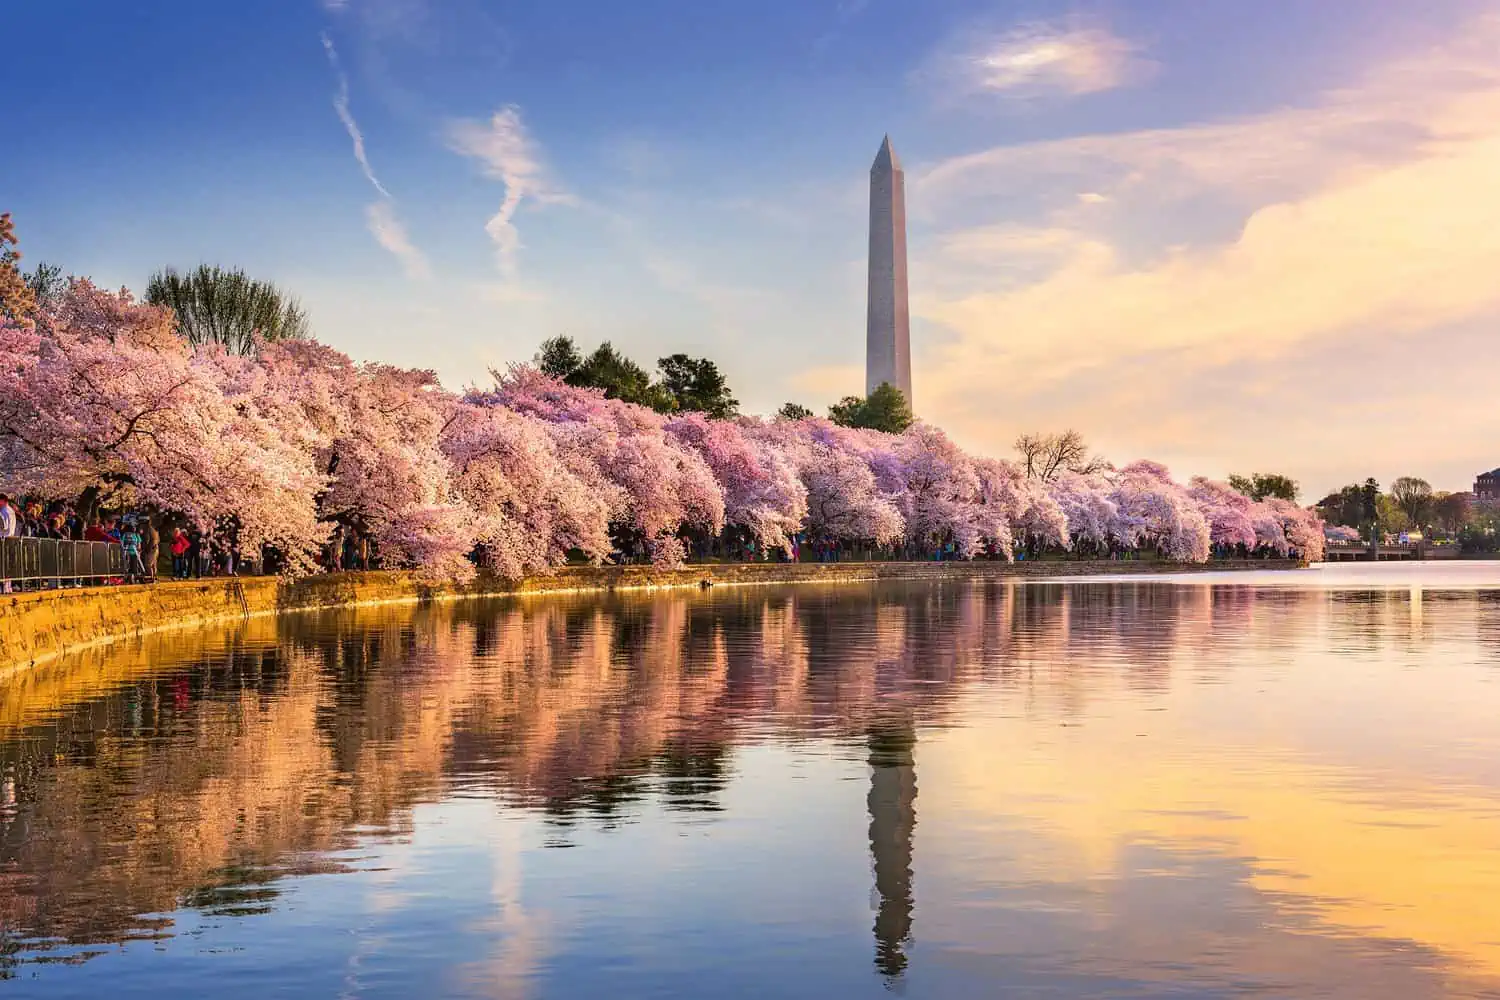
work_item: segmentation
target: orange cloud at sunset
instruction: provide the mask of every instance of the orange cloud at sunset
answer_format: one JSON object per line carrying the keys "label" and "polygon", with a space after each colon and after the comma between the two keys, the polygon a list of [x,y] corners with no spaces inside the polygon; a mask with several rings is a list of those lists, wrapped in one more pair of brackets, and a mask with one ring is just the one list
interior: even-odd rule
{"label": "orange cloud at sunset", "polygon": [[[1229,454],[1300,476],[1309,488],[1334,488],[1342,477],[1425,472],[1442,488],[1464,488],[1471,473],[1500,462],[1486,427],[1487,397],[1471,391],[1462,365],[1500,316],[1500,76],[1500,16],[1491,16],[1439,50],[1402,56],[1370,69],[1364,80],[1298,107],[1186,127],[1073,138],[996,149],[931,165],[914,188],[942,224],[940,238],[912,268],[921,275],[914,311],[954,334],[919,362],[929,418],[993,449],[1034,423],[1074,424],[1101,441],[1191,461]],[[1420,462],[1433,425],[1415,426],[1410,415],[1434,395],[1444,401],[1439,468],[1342,468],[1336,451],[1348,436],[1330,435],[1306,402],[1321,395],[1396,461]],[[985,211],[1019,189],[1043,216],[1017,221],[1012,205]],[[1265,445],[1223,448],[1225,434],[1241,435],[1253,424]]]}

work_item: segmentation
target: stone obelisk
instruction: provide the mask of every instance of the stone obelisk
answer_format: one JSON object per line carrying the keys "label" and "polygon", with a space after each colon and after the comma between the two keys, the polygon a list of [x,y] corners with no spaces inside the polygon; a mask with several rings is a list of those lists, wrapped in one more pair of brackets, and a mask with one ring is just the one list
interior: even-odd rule
{"label": "stone obelisk", "polygon": [[904,180],[904,172],[887,135],[871,168],[869,237],[867,328],[867,393],[872,392],[883,383],[889,383],[903,392],[908,404],[912,404]]}

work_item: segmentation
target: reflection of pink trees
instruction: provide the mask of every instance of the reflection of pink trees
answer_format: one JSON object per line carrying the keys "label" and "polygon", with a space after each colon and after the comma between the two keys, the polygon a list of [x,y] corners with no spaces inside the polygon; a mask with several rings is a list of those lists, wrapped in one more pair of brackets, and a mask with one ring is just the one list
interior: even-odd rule
{"label": "reflection of pink trees", "polygon": [[[0,912],[14,927],[79,941],[115,940],[143,914],[168,912],[238,862],[280,872],[287,859],[350,847],[356,829],[409,830],[413,807],[459,788],[574,823],[576,817],[628,818],[638,800],[653,798],[672,809],[706,809],[732,777],[736,747],[744,742],[852,737],[895,750],[923,727],[948,725],[970,686],[982,682],[1026,711],[1067,718],[1112,682],[1149,692],[1163,689],[1173,669],[1201,669],[1201,652],[1214,638],[1263,630],[1262,640],[1285,634],[1285,615],[1326,614],[1321,597],[1295,595],[1276,616],[1252,614],[1247,591],[1134,584],[1079,588],[992,583],[959,588],[760,590],[622,598],[479,601],[417,609],[359,609],[261,621],[227,652],[204,663],[195,636],[177,653],[164,644],[149,676],[75,705],[59,704],[0,742],[0,762],[22,779],[23,822],[0,815],[0,868],[21,879]],[[93,747],[88,758],[57,751],[60,740]],[[139,655],[124,646],[90,655]]]}
{"label": "reflection of pink trees", "polygon": [[1253,502],[1221,484],[1198,479],[1185,488],[1149,461],[1084,475],[1064,471],[1047,480],[1029,477],[1013,463],[968,455],[935,427],[919,423],[900,436],[846,428],[821,419],[715,421],[693,412],[669,417],[554,380],[525,365],[498,375],[493,389],[457,396],[442,389],[433,373],[355,362],[311,340],[263,344],[249,357],[232,356],[213,346],[193,348],[174,334],[172,314],[77,281],[28,328],[0,323],[0,484],[46,497],[154,506],[205,526],[227,518],[238,523],[241,545],[276,545],[292,571],[308,568],[336,522],[355,526],[375,539],[383,561],[440,576],[468,576],[476,551],[483,566],[508,577],[544,572],[577,553],[593,561],[637,554],[669,566],[728,527],[766,549],[794,549],[798,534],[831,548],[894,548],[925,558],[942,549],[957,558],[1071,552],[1098,557],[1141,548],[1178,561],[1203,561],[1212,551],[1322,556],[1322,527],[1311,514],[1283,501]]}

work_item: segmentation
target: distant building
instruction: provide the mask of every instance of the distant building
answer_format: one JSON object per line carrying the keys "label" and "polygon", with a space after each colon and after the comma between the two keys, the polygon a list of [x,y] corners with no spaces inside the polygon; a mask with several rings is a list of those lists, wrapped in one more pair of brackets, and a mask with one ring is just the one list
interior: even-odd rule
{"label": "distant building", "polygon": [[1500,468],[1480,474],[1476,479],[1473,490],[1473,496],[1475,504],[1492,505],[1500,504]]}

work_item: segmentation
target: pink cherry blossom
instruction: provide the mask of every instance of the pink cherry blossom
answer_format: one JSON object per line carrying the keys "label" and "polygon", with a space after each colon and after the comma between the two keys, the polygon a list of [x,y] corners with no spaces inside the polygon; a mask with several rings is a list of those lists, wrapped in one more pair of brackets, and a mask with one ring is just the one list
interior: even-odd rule
{"label": "pink cherry blossom", "polygon": [[1166,467],[1154,462],[1138,461],[1119,471],[1114,478],[1115,487],[1111,497],[1118,507],[1122,533],[1134,539],[1136,545],[1150,544],[1168,559],[1186,562],[1203,562],[1209,558],[1211,542],[1208,523],[1187,491],[1172,481]]}
{"label": "pink cherry blossom", "polygon": [[1252,512],[1254,505],[1253,501],[1234,490],[1225,483],[1213,481],[1196,476],[1191,482],[1189,494],[1198,506],[1199,511],[1208,523],[1212,543],[1230,548],[1242,546],[1251,551],[1255,550],[1260,542]]}
{"label": "pink cherry blossom", "polygon": [[606,398],[599,392],[566,386],[526,366],[516,366],[498,379],[495,392],[470,394],[466,400],[475,405],[501,405],[539,418],[555,435],[569,465],[580,473],[583,465],[592,465],[600,478],[614,487],[612,520],[637,534],[657,565],[680,564],[683,550],[676,534],[685,528],[697,528],[715,535],[723,529],[725,513],[724,492],[704,459],[697,451],[665,432],[665,419],[647,408]]}
{"label": "pink cherry blossom", "polygon": [[610,554],[609,520],[612,506],[588,480],[574,473],[561,458],[557,442],[543,421],[500,406],[464,401],[456,404],[442,435],[442,449],[451,466],[456,497],[471,514],[470,539],[482,548],[487,566],[500,575],[514,580],[565,563],[571,550],[577,550],[596,563]]}
{"label": "pink cherry blossom", "polygon": [[787,547],[790,536],[799,531],[807,515],[807,490],[789,460],[777,449],[747,433],[753,422],[740,423],[726,420],[711,420],[695,412],[670,420],[665,426],[668,435],[699,453],[722,488],[726,523],[747,528],[764,547]]}
{"label": "pink cherry blossom", "polygon": [[230,355],[214,344],[193,348],[175,334],[173,315],[79,280],[37,317],[34,328],[0,320],[0,478],[9,489],[59,498],[95,497],[110,504],[146,504],[204,525],[235,523],[242,549],[270,543],[284,554],[289,572],[310,571],[335,522],[355,526],[373,536],[383,562],[436,578],[466,578],[479,566],[509,579],[548,571],[577,556],[595,562],[643,553],[659,565],[679,565],[693,546],[731,526],[748,531],[763,548],[790,548],[799,532],[823,542],[930,550],[950,544],[959,557],[1073,549],[1092,555],[1148,547],[1175,561],[1205,561],[1212,547],[1323,558],[1324,528],[1314,513],[1278,499],[1259,503],[1202,477],[1183,487],[1159,463],[1143,462],[1086,476],[1064,471],[1047,484],[1027,477],[1014,463],[969,455],[935,427],[919,423],[900,435],[844,428],[822,419],[721,421],[690,413],[667,416],[556,381],[525,365],[497,374],[493,389],[457,396],[442,389],[433,372],[363,364],[313,340],[262,344],[249,356]]}
{"label": "pink cherry blossom", "polygon": [[1051,546],[1067,550],[1071,545],[1070,530],[1065,512],[1043,484],[1027,477],[1016,464],[1002,460],[987,459],[976,462],[976,468],[987,503],[997,504],[1005,511],[1013,539],[1036,546]]}

